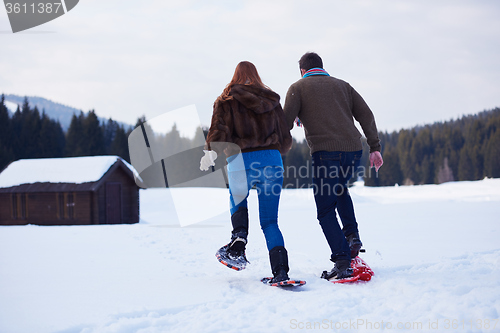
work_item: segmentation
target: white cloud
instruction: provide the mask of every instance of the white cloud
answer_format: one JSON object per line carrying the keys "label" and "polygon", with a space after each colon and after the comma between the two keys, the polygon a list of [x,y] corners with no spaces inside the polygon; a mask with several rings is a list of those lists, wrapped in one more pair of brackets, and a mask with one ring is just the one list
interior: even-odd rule
{"label": "white cloud", "polygon": [[[0,85],[2,92],[40,96],[85,110],[94,108],[99,115],[132,123],[141,115],[152,118],[165,112],[195,103],[202,122],[208,125],[211,117],[212,103],[230,79],[237,63],[242,60],[255,62],[264,81],[284,98],[289,85],[300,78],[297,61],[305,51],[316,51],[323,57],[325,68],[332,75],[347,80],[359,91],[374,111],[380,129],[392,130],[454,117],[498,106],[499,76],[500,4],[494,1],[353,1],[253,1],[146,1],[140,2],[109,0],[105,1],[87,0],[81,2],[66,15],[31,31],[54,31],[54,33],[0,34],[3,46],[0,61]],[[6,15],[0,17],[0,30],[9,30],[8,21]]]}

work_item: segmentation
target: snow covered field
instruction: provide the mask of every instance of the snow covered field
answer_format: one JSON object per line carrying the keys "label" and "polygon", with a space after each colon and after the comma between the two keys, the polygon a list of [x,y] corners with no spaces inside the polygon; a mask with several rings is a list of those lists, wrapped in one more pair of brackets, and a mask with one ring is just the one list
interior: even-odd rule
{"label": "snow covered field", "polygon": [[[416,331],[439,332],[500,332],[500,179],[487,179],[482,181],[406,187],[374,188],[356,186],[351,189],[366,253],[361,255],[376,273],[371,282],[357,285],[334,285],[319,278],[322,270],[331,268],[328,248],[316,219],[312,190],[286,190],[280,205],[280,225],[290,257],[290,276],[308,280],[304,287],[291,291],[265,286],[259,282],[260,277],[271,275],[264,238],[259,226],[256,196],[253,192],[249,200],[251,219],[247,256],[251,263],[245,271],[235,272],[219,264],[214,255],[217,249],[228,242],[231,229],[228,212],[201,223],[180,227],[167,190],[141,190],[141,223],[136,225],[77,226],[68,227],[0,226],[0,333],[30,332],[122,332],[355,332]],[[213,189],[213,196],[228,197],[225,189]],[[188,201],[192,190],[172,189],[183,193]]]}

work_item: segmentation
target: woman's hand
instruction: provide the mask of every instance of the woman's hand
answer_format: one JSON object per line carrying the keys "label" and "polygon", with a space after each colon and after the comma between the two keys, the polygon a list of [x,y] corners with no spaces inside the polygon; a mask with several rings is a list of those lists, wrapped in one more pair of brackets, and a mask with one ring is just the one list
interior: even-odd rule
{"label": "woman's hand", "polygon": [[202,171],[206,171],[208,170],[210,166],[215,166],[215,161],[217,157],[217,153],[215,151],[211,150],[203,150],[205,154],[201,159],[200,162],[200,170]]}

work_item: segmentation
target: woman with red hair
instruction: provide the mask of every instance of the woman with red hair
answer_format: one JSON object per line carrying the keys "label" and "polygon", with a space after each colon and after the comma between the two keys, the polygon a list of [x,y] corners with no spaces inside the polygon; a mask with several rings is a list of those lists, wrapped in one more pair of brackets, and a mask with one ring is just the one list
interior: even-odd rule
{"label": "woman with red hair", "polygon": [[200,162],[200,169],[205,171],[215,164],[215,160],[223,151],[227,157],[231,220],[233,229],[230,242],[217,251],[217,257],[221,263],[236,270],[244,269],[247,263],[245,253],[248,231],[248,216],[247,199],[250,188],[256,187],[258,195],[260,224],[265,236],[268,249],[273,277],[270,283],[282,283],[288,281],[288,258],[282,234],[278,226],[278,209],[283,179],[283,164],[281,156],[291,148],[292,140],[280,102],[280,96],[264,85],[254,65],[246,60],[237,65],[232,79],[215,102],[211,125],[207,136],[205,155]]}

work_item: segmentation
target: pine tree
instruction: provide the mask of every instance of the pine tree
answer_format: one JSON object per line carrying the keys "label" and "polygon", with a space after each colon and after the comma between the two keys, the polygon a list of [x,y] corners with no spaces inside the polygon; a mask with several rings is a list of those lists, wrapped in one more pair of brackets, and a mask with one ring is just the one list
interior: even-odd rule
{"label": "pine tree", "polygon": [[46,158],[50,158],[63,157],[65,150],[65,136],[61,126],[59,122],[51,119],[43,112],[42,114],[40,136],[40,156]]}
{"label": "pine tree", "polygon": [[461,149],[460,153],[460,157],[458,169],[458,180],[462,181],[467,180],[475,180],[475,174],[473,162],[471,155],[467,146],[465,146]]}
{"label": "pine tree", "polygon": [[167,149],[167,155],[172,155],[182,150],[181,144],[181,138],[180,133],[177,128],[177,124],[176,126],[175,122],[170,132],[166,134],[164,139],[165,145]]}
{"label": "pine tree", "polygon": [[41,116],[39,111],[36,106],[28,113],[28,117],[25,120],[23,126],[23,134],[25,138],[25,153],[27,158],[38,158],[42,157],[40,150],[41,146],[41,138],[40,134],[41,128]]}
{"label": "pine tree", "polygon": [[125,160],[130,163],[130,159],[128,145],[128,136],[123,127],[124,126],[119,126],[116,131],[112,142],[110,146],[110,154],[112,155],[116,155],[121,157]]}
{"label": "pine tree", "polygon": [[283,155],[283,162],[285,171],[284,174],[283,187],[288,188],[302,188],[306,187],[312,183],[312,172],[310,158],[309,149],[305,140],[299,142],[293,137],[292,147],[290,151]]}
{"label": "pine tree", "polygon": [[34,158],[39,157],[39,145],[41,124],[40,121],[40,114],[37,108],[31,109],[27,98],[25,96],[22,107],[17,109],[11,121],[12,125],[12,149],[16,159],[29,158]]}
{"label": "pine tree", "polygon": [[65,155],[69,157],[78,156],[83,156],[84,152],[83,147],[83,141],[85,140],[84,135],[83,125],[83,121],[85,117],[82,111],[79,116],[74,114],[71,121],[70,125],[66,134],[66,138]]}
{"label": "pine tree", "polygon": [[31,110],[29,105],[29,101],[26,95],[25,97],[21,108],[21,112],[26,115],[30,113]]}
{"label": "pine tree", "polygon": [[22,155],[21,150],[21,146],[22,146],[19,133],[21,132],[22,124],[22,115],[21,110],[19,104],[10,121],[11,127],[11,136],[10,134],[11,142],[11,147],[13,155],[13,160],[19,159]]}
{"label": "pine tree", "polygon": [[25,97],[21,109],[18,108],[15,113],[13,119],[14,125],[14,129],[15,145],[14,150],[16,155],[16,159],[22,159],[30,157],[27,152],[27,147],[29,143],[32,133],[28,130],[28,126],[31,110],[28,101],[27,97]]}
{"label": "pine tree", "polygon": [[[484,161],[485,171],[485,175],[488,177],[500,178],[500,125],[490,136],[486,145],[485,162]],[[500,116],[498,119],[500,120]]]}
{"label": "pine tree", "polygon": [[83,135],[85,139],[83,143],[83,152],[84,156],[101,155],[105,155],[104,138],[103,131],[100,124],[99,120],[94,110],[90,110],[83,122]]}
{"label": "pine tree", "polygon": [[171,156],[178,153],[186,151],[190,149],[192,143],[190,139],[182,137],[181,136],[176,124],[174,124],[170,132],[169,132],[164,136],[160,136],[156,139],[158,146],[162,147],[162,151],[163,150],[166,156]]}
{"label": "pine tree", "polygon": [[383,167],[379,171],[379,186],[392,186],[396,184],[402,184],[404,180],[399,161],[399,158],[395,150],[391,150],[384,153],[383,157],[384,163]]}
{"label": "pine tree", "polygon": [[110,118],[109,118],[107,122],[102,125],[104,148],[106,154],[112,154],[111,151],[111,146],[113,141],[114,141],[116,133],[119,127],[118,123]]}
{"label": "pine tree", "polygon": [[410,184],[418,183],[419,179],[418,175],[416,171],[416,158],[414,155],[416,152],[414,148],[412,152],[413,145],[412,144],[416,136],[416,129],[410,130],[404,130],[400,131],[399,136],[397,147],[402,173],[403,171],[403,177],[404,179],[403,184],[407,185]]}
{"label": "pine tree", "polygon": [[202,127],[197,127],[191,145],[192,148],[194,148],[200,145],[200,143],[205,142],[206,138],[206,136]]}
{"label": "pine tree", "polygon": [[5,104],[5,98],[3,93],[0,100],[0,172],[11,162],[14,160],[14,155],[12,151],[12,132],[11,127],[12,125],[8,110]]}
{"label": "pine tree", "polygon": [[4,94],[1,95],[0,104],[0,143],[5,144],[6,144],[9,138],[9,133],[11,124],[10,123],[10,119],[8,110],[5,104],[5,98]]}

